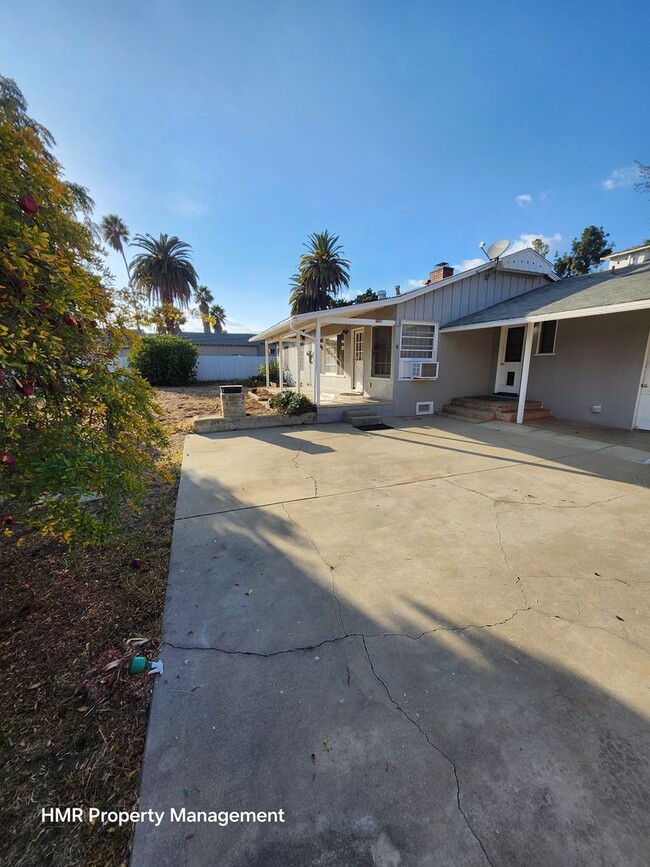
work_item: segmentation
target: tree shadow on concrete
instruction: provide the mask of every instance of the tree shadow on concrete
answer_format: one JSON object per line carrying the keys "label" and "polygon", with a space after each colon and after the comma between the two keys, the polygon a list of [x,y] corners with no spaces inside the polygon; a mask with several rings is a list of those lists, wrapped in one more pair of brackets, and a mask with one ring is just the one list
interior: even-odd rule
{"label": "tree shadow on concrete", "polygon": [[[396,867],[478,865],[642,867],[648,863],[647,811],[650,804],[648,722],[642,711],[641,692],[648,654],[617,637],[537,614],[522,601],[495,620],[470,626],[448,616],[446,599],[432,585],[427,597],[411,602],[412,618],[403,615],[397,635],[393,625],[340,595],[335,567],[322,556],[319,543],[285,504],[247,507],[176,522],[162,652],[167,670],[155,690],[141,793],[140,809],[243,810],[286,810],[284,824],[186,824],[138,825],[132,867],[162,863],[204,867]],[[370,626],[363,633],[345,631],[356,610]],[[518,580],[503,566],[507,580]]]}

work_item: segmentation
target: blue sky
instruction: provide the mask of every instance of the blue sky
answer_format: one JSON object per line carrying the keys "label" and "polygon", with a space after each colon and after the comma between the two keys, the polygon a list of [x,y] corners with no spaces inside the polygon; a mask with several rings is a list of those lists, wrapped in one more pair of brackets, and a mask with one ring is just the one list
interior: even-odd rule
{"label": "blue sky", "polygon": [[[477,242],[543,236],[562,252],[587,224],[603,225],[619,249],[650,237],[650,198],[633,190],[634,160],[650,163],[650,116],[647,110],[649,3],[626,2],[623,17],[610,2],[419,2],[276,0],[113,2],[0,0],[0,72],[15,79],[29,102],[30,113],[52,130],[68,177],[88,187],[97,204],[96,216],[116,211],[134,233],[173,233],[192,245],[197,272],[229,314],[229,331],[264,328],[287,314],[288,284],[309,233],[326,229],[339,234],[351,266],[352,291],[414,286],[441,259],[463,267],[480,255]],[[125,279],[119,258],[110,261],[119,283]]]}

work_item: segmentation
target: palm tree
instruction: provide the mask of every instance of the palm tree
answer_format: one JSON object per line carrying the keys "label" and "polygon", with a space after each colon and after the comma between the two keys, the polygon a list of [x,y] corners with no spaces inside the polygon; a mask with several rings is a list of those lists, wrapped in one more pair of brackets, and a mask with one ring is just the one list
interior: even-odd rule
{"label": "palm tree", "polygon": [[199,312],[202,320],[204,333],[210,333],[210,312],[209,305],[214,299],[212,294],[205,285],[199,285],[194,292],[194,300],[199,306]]}
{"label": "palm tree", "polygon": [[[148,234],[135,236],[133,246],[139,247],[143,252],[134,255],[131,265],[131,270],[134,283],[148,293],[149,300],[163,305],[168,304],[188,308],[192,290],[196,290],[198,283],[198,277],[191,260],[190,251],[192,247],[175,236],[162,235],[157,239]],[[168,333],[173,333],[175,324],[170,320],[167,324]]]}
{"label": "palm tree", "polygon": [[210,315],[210,322],[213,327],[214,333],[221,333],[225,324],[226,314],[222,305],[215,304],[211,306],[209,311]]}
{"label": "palm tree", "polygon": [[293,279],[293,287],[290,299],[292,314],[327,309],[332,305],[335,297],[342,288],[348,288],[350,262],[342,257],[342,247],[338,244],[339,236],[330,234],[327,230],[320,233],[312,233],[309,237],[309,244],[305,244],[307,251],[301,258],[299,264],[299,273]]}
{"label": "palm tree", "polygon": [[130,234],[128,228],[123,220],[117,214],[110,214],[103,217],[100,225],[101,233],[105,242],[114,250],[122,255],[127,273],[127,279],[130,287],[131,285],[131,276],[129,264],[127,262],[123,246],[129,242]]}

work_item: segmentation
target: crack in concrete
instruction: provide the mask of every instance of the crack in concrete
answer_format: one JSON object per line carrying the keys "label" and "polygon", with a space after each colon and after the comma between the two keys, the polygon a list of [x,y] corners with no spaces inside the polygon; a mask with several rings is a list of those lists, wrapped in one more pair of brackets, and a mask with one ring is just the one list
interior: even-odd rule
{"label": "crack in concrete", "polygon": [[462,816],[468,829],[477,842],[488,864],[494,867],[483,843],[472,826],[462,805],[460,783],[456,764],[430,737],[417,721],[411,717],[393,697],[387,685],[377,673],[364,636],[362,642],[372,674],[384,689],[389,700],[392,704],[420,733],[431,747],[451,766],[455,780],[457,808]]}
{"label": "crack in concrete", "polygon": [[591,629],[605,632],[609,634],[623,642],[632,646],[646,654],[650,654],[650,650],[603,626],[582,623],[560,615],[547,612],[531,606],[530,610],[535,613],[546,617],[550,619],[557,619],[585,629]]}
{"label": "crack in concrete", "polygon": [[230,655],[247,656],[261,658],[269,658],[277,656],[300,652],[312,651],[329,644],[333,644],[344,641],[355,636],[347,635],[330,638],[314,644],[300,646],[273,651],[266,653],[236,649],[227,649],[212,645],[191,645],[179,644],[166,640],[161,643],[161,647],[171,647],[177,650],[188,651],[208,651]]}
{"label": "crack in concrete", "polygon": [[319,558],[329,571],[331,586],[330,591],[337,605],[342,630],[344,635],[348,635],[345,625],[343,614],[342,606],[336,592],[334,572],[335,567],[324,558],[319,548],[310,533],[292,516],[287,508],[285,503],[281,503],[282,507],[287,517],[301,532],[308,540]]}
{"label": "crack in concrete", "polygon": [[462,632],[474,629],[478,630],[483,629],[490,629],[510,622],[520,613],[526,611],[531,610],[529,606],[516,609],[513,614],[502,620],[493,623],[483,624],[468,624],[464,626],[456,626],[452,627],[442,626],[435,627],[430,630],[426,630],[415,636],[408,633],[395,632],[375,633],[349,633],[349,637],[358,636],[368,638],[400,637],[415,641],[419,641],[422,637],[433,634],[437,632]]}
{"label": "crack in concrete", "polygon": [[583,504],[578,504],[574,503],[562,505],[561,503],[548,503],[544,501],[520,500],[505,499],[492,496],[486,493],[472,488],[468,488],[450,481],[450,477],[444,477],[443,480],[454,487],[465,492],[476,494],[489,500],[496,505],[501,504],[519,506],[530,506],[545,507],[555,509],[587,509],[599,505],[604,505],[622,498],[638,495],[644,493],[639,491],[634,491],[622,494],[603,500],[597,500]]}
{"label": "crack in concrete", "polygon": [[[302,440],[299,446],[296,450],[292,460],[293,465],[296,470],[302,469],[298,466],[298,461],[301,454],[307,442],[306,440]],[[305,477],[311,480],[314,486],[314,491],[313,498],[318,498],[318,484],[316,478],[310,473],[306,473]]]}

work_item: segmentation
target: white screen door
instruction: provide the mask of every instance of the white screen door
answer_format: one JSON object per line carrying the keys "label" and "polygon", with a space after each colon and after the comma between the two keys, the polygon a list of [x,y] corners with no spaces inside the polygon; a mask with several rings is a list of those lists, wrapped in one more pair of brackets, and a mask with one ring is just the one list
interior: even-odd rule
{"label": "white screen door", "polygon": [[641,381],[639,392],[635,423],[635,427],[646,430],[650,430],[650,336],[649,336],[644,369]]}
{"label": "white screen door", "polygon": [[501,329],[500,345],[495,386],[495,392],[500,393],[518,394],[521,377],[522,360],[525,334],[525,326],[506,326]]}
{"label": "white screen door", "polygon": [[364,329],[358,329],[353,332],[353,389],[362,393],[363,389],[364,372],[363,370],[364,362]]}

